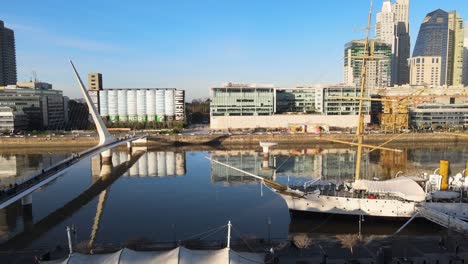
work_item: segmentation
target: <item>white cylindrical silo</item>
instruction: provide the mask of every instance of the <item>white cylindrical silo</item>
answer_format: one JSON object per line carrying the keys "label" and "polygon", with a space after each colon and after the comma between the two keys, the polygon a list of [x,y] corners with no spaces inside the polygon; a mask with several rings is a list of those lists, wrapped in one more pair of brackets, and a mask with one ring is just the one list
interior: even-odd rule
{"label": "white cylindrical silo", "polygon": [[185,166],[185,152],[181,152],[183,153],[176,153],[175,155],[176,163],[176,174],[177,176],[181,176],[185,175],[186,171]]}
{"label": "white cylindrical silo", "polygon": [[118,152],[114,151],[112,151],[112,166],[115,166],[113,167],[120,165],[121,161],[120,160],[120,156]]}
{"label": "white cylindrical silo", "polygon": [[104,117],[108,117],[109,116],[108,103],[108,91],[106,90],[102,90],[100,91],[99,92],[99,99],[100,111],[100,115]]}
{"label": "white cylindrical silo", "polygon": [[157,89],[155,94],[156,96],[156,112],[157,120],[158,122],[162,122],[166,120],[164,119],[165,111],[165,90],[161,89]]}
{"label": "white cylindrical silo", "polygon": [[118,98],[118,111],[119,121],[123,121],[124,122],[128,121],[127,98],[127,90],[120,89],[117,94]]}
{"label": "white cylindrical silo", "polygon": [[137,95],[136,93],[137,99],[137,112],[138,122],[146,122],[146,90],[137,90]]}
{"label": "white cylindrical silo", "polygon": [[173,121],[174,119],[175,112],[174,95],[174,90],[172,89],[167,89],[165,92],[165,110],[166,120],[169,121]]}
{"label": "white cylindrical silo", "polygon": [[139,176],[142,177],[147,177],[148,175],[148,165],[147,160],[148,156],[146,151],[141,157],[139,160]]}
{"label": "white cylindrical silo", "polygon": [[108,93],[109,112],[109,119],[113,122],[117,121],[119,120],[118,115],[118,101],[117,90],[109,90]]}
{"label": "white cylindrical silo", "polygon": [[[127,152],[123,151],[120,151],[119,154],[120,158],[120,162],[123,163],[124,163],[128,160],[128,156]],[[124,176],[128,176],[128,170],[122,175]]]}
{"label": "white cylindrical silo", "polygon": [[129,170],[129,174],[131,177],[135,177],[139,175],[139,160],[137,160],[132,166]]}
{"label": "white cylindrical silo", "polygon": [[153,89],[150,89],[146,90],[146,108],[147,120],[148,122],[152,122],[156,121],[155,119],[156,113],[156,109],[155,90]]}
{"label": "white cylindrical silo", "polygon": [[148,152],[148,176],[157,176],[157,153],[154,151],[150,151],[152,152]]}
{"label": "white cylindrical silo", "polygon": [[166,169],[166,153],[164,152],[157,152],[157,172],[158,176],[167,176]]}
{"label": "white cylindrical silo", "polygon": [[129,89],[128,91],[127,89],[127,106],[128,120],[131,121],[136,121],[138,120],[137,115],[137,111],[136,90]]}
{"label": "white cylindrical silo", "polygon": [[166,167],[167,175],[170,176],[174,176],[175,174],[175,153],[173,152],[167,152],[166,155]]}

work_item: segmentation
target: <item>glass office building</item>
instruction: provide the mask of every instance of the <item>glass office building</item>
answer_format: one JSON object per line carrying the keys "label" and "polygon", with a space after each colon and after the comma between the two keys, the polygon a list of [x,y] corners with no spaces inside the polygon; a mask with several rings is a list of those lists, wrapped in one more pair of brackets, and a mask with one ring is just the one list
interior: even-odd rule
{"label": "glass office building", "polygon": [[417,40],[414,48],[413,57],[421,57],[425,56],[436,57],[441,57],[440,85],[457,85],[461,84],[462,77],[463,57],[463,28],[462,19],[457,15],[456,11],[448,12],[438,9],[427,14],[421,25]]}

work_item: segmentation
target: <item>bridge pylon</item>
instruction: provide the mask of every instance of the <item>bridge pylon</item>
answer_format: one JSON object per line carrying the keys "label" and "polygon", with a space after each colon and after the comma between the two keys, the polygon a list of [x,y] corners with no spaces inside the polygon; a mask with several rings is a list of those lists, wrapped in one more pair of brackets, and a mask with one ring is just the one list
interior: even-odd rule
{"label": "bridge pylon", "polygon": [[115,137],[110,134],[93,102],[92,101],[87,90],[80,77],[71,59],[70,62],[78,82],[83,95],[91,114],[97,130],[99,137],[99,142],[98,146],[102,146],[107,145],[116,141]]}

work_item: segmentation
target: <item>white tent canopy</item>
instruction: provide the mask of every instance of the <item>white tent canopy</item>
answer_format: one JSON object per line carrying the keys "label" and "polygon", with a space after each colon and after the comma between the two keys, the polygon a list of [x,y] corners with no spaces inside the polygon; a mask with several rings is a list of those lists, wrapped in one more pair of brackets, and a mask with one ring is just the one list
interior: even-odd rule
{"label": "white tent canopy", "polygon": [[388,194],[399,197],[406,200],[411,201],[423,201],[426,199],[426,195],[422,187],[413,180],[408,178],[401,177],[396,178],[384,181],[357,180],[353,184],[353,188],[356,190],[364,190],[371,193]]}
{"label": "white tent canopy", "polygon": [[226,248],[218,250],[191,250],[183,247],[179,247],[169,251],[153,251],[149,252],[145,251],[135,251],[125,248],[116,252],[108,254],[103,254],[87,255],[75,253],[65,259],[47,262],[43,262],[41,263],[80,264],[118,264],[124,264],[128,263],[145,264],[149,263],[154,264],[193,264],[197,263],[230,264],[241,264],[264,263],[264,254],[237,252]]}

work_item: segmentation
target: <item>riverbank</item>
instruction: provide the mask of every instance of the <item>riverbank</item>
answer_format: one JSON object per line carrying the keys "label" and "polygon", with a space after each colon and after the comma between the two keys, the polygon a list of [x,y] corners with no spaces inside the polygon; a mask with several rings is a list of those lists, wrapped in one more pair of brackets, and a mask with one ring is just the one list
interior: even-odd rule
{"label": "riverbank", "polygon": [[[355,141],[355,134],[323,134],[319,135],[313,134],[247,134],[235,135],[221,134],[217,135],[203,134],[167,134],[165,135],[150,135],[146,142],[137,143],[137,145],[145,145],[149,147],[174,146],[218,146],[227,147],[231,146],[236,147],[257,147],[261,141],[265,141],[276,142],[280,145],[298,145],[303,146],[337,144],[330,141],[330,139],[351,142]],[[371,144],[379,144],[390,141],[394,144],[407,144],[411,143],[424,144],[429,144],[468,143],[468,134],[462,134],[458,135],[454,134],[436,133],[412,134],[370,134],[365,136],[365,142]],[[17,148],[26,147],[51,147],[55,148],[66,147],[73,147],[84,148],[94,146],[98,143],[98,137],[25,137],[23,138],[0,138],[0,149],[13,147]]]}

